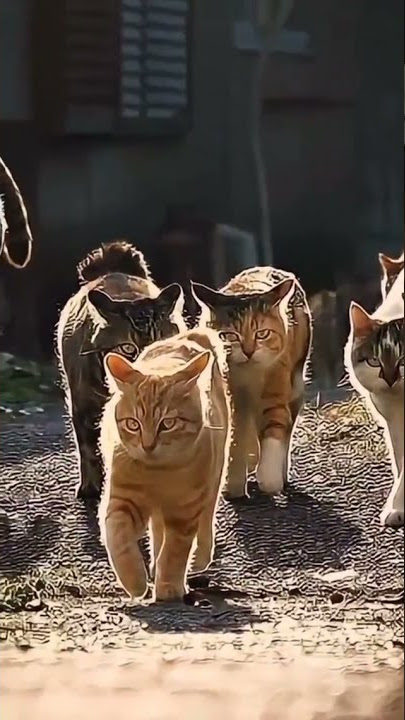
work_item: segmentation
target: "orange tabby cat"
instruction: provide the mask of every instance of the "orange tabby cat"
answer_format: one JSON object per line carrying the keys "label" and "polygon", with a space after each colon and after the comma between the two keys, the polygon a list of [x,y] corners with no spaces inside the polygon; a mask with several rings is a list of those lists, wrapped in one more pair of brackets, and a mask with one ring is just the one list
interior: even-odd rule
{"label": "orange tabby cat", "polygon": [[194,572],[203,572],[212,561],[213,553],[215,515],[221,487],[227,471],[230,440],[230,403],[226,379],[226,358],[221,344],[213,331],[202,332],[190,331],[166,340],[154,343],[144,350],[134,364],[113,352],[106,357],[106,368],[117,389],[106,406],[101,427],[101,444],[107,476],[106,493],[100,508],[101,531],[111,564],[120,582],[130,597],[143,597],[147,588],[147,574],[138,544],[150,522],[156,600],[181,599],[186,591],[186,577],[196,540],[197,546],[192,568]]}
{"label": "orange tabby cat", "polygon": [[209,309],[208,317],[203,308],[199,326],[209,325],[218,331],[222,340],[230,346],[229,361],[229,378],[234,407],[234,429],[227,489],[230,497],[241,497],[245,495],[247,474],[252,467],[251,461],[252,455],[257,465],[257,480],[262,490],[270,494],[280,492],[283,488],[286,475],[290,438],[294,422],[302,406],[304,391],[304,371],[311,344],[311,322],[309,309],[304,292],[293,274],[268,267],[256,267],[241,272],[218,292],[196,283],[192,285],[195,298]]}

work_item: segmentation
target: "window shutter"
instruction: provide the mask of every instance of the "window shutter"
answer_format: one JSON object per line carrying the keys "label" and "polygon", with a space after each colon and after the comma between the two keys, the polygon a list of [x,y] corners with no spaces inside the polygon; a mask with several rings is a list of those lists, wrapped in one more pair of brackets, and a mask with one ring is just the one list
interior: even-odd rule
{"label": "window shutter", "polygon": [[39,58],[34,86],[36,90],[36,115],[41,127],[57,134],[89,134],[110,133],[114,131],[117,101],[117,80],[119,56],[118,52],[119,8],[115,0],[36,0],[34,61],[36,54]]}
{"label": "window shutter", "polygon": [[190,72],[189,61],[191,14],[191,0],[122,0],[121,23],[121,76],[120,117],[122,130],[142,134],[161,134],[186,131],[190,120]]}
{"label": "window shutter", "polygon": [[34,57],[35,65],[35,94],[36,116],[41,127],[56,134],[104,134],[161,135],[187,131],[190,122],[189,59],[191,0],[51,0],[37,0],[36,8]]}

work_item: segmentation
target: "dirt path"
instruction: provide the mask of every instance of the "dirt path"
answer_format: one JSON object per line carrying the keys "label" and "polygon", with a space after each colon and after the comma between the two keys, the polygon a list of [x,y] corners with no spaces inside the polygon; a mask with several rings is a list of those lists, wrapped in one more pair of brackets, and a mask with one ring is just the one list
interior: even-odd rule
{"label": "dirt path", "polygon": [[134,715],[141,720],[241,720],[399,720],[403,693],[399,668],[403,666],[403,532],[381,531],[378,517],[392,482],[383,439],[357,398],[339,403],[307,404],[297,430],[288,492],[273,501],[260,494],[252,481],[250,501],[243,503],[220,502],[216,553],[207,588],[197,591],[195,605],[129,605],[117,586],[100,542],[96,513],[73,498],[78,466],[58,413],[1,426],[0,465],[0,718],[6,720],[101,720]]}
{"label": "dirt path", "polygon": [[47,652],[22,654],[12,651],[2,656],[0,683],[1,715],[6,720],[91,720],[109,720],[113,717],[135,717],[147,720],[222,720],[225,716],[231,720],[350,720],[400,720],[403,716],[403,683],[400,671],[386,669],[375,672],[342,673],[336,661],[333,665],[327,658],[298,658],[291,663],[207,662],[163,661],[155,656],[142,654],[136,658],[120,653],[57,655]]}

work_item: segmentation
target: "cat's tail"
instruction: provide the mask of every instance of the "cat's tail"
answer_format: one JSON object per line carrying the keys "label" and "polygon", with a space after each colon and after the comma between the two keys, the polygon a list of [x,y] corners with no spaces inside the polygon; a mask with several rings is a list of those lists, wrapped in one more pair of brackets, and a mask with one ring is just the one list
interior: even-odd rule
{"label": "cat's tail", "polygon": [[150,272],[144,256],[142,252],[125,240],[116,240],[105,244],[98,248],[92,251],[78,264],[77,269],[79,281],[83,284],[97,279],[109,273],[121,273],[151,280]]}
{"label": "cat's tail", "polygon": [[1,242],[0,255],[3,254],[8,263],[12,266],[18,269],[23,269],[29,262],[31,258],[32,248],[32,235],[28,221],[27,213],[23,199],[19,189],[10,171],[0,157],[0,238]]}

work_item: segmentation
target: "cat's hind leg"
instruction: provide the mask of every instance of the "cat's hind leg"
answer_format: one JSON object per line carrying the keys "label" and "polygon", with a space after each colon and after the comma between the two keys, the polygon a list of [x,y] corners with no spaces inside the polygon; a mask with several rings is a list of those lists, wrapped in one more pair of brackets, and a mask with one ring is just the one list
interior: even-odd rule
{"label": "cat's hind leg", "polygon": [[210,498],[200,517],[199,522],[197,536],[197,545],[191,569],[191,573],[203,573],[209,567],[213,560],[214,548],[215,520],[215,512],[217,504],[217,494]]}
{"label": "cat's hind leg", "polygon": [[162,515],[155,511],[152,515],[150,524],[151,546],[151,558],[150,573],[152,578],[155,578],[157,560],[162,548],[164,540],[164,525]]}
{"label": "cat's hind leg", "polygon": [[381,522],[384,527],[399,528],[404,526],[404,470],[403,468],[396,478],[389,497],[381,515]]}
{"label": "cat's hind leg", "polygon": [[80,479],[76,491],[77,497],[81,499],[100,499],[103,482],[103,466],[101,456],[99,450],[99,423],[100,411],[92,406],[83,406],[81,407],[73,406],[72,411],[72,420],[76,442],[80,473]]}
{"label": "cat's hind leg", "polygon": [[298,368],[294,373],[292,380],[291,396],[289,404],[291,416],[291,431],[303,407],[305,394],[305,385],[303,373],[303,368]]}

